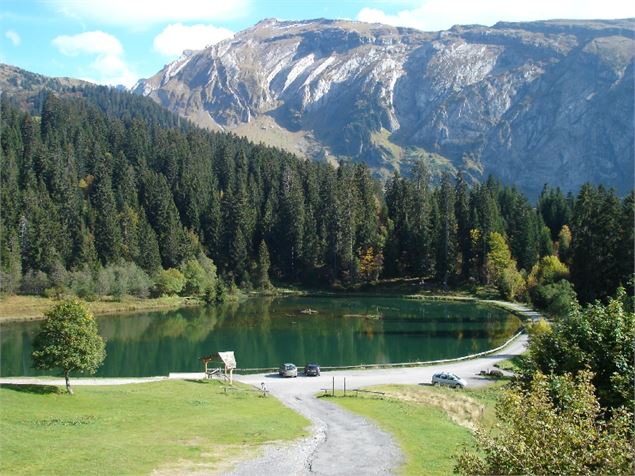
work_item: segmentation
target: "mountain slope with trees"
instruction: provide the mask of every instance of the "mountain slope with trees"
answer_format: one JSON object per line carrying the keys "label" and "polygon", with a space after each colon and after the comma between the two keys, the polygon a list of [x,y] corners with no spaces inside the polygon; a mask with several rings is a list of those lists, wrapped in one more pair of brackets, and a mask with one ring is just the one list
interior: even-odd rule
{"label": "mountain slope with trees", "polygon": [[612,190],[585,184],[577,197],[546,187],[535,209],[524,194],[493,179],[470,187],[460,173],[456,179],[445,174],[435,187],[423,162],[416,163],[409,178],[395,173],[384,186],[373,178],[366,164],[331,166],[327,164],[303,160],[281,150],[251,143],[232,134],[209,132],[182,122],[166,111],[148,109],[149,100],[106,88],[78,91],[72,97],[44,96],[40,115],[34,116],[16,107],[7,94],[2,97],[0,221],[0,282],[3,292],[64,294],[68,289],[83,296],[187,292],[215,298],[218,274],[223,281],[245,287],[267,287],[269,279],[302,285],[333,284],[355,285],[385,277],[421,277],[450,287],[460,283],[491,283],[507,298],[523,297],[527,290],[550,303],[549,286],[560,286],[537,267],[539,258],[557,254],[565,267],[571,267],[571,278],[583,302],[606,296],[630,279],[633,235],[632,195],[621,201]]}

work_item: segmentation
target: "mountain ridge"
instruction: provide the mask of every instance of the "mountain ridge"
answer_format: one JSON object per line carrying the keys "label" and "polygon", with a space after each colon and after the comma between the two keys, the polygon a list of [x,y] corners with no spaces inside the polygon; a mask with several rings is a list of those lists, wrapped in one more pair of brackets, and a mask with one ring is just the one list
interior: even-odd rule
{"label": "mountain ridge", "polygon": [[633,57],[635,53],[635,20],[560,20],[518,23],[499,23],[493,26],[457,26],[442,32],[425,32],[414,29],[339,20],[282,21],[266,19],[228,39],[204,49],[187,53],[149,78],[140,80],[132,90],[207,128],[228,130],[312,158],[332,161],[347,160],[367,162],[378,176],[388,177],[394,170],[407,171],[412,160],[423,157],[436,172],[462,170],[476,181],[490,172],[535,196],[545,182],[556,182],[569,191],[588,181],[610,185],[624,192],[633,185],[626,177],[633,170]]}

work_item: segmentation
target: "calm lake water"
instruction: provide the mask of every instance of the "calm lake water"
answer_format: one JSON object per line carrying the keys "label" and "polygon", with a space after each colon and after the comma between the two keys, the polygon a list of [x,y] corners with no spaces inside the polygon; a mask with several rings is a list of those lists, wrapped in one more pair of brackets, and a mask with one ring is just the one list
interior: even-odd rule
{"label": "calm lake water", "polygon": [[[521,322],[517,317],[503,310],[479,304],[452,302],[424,301],[384,297],[291,297],[250,299],[241,303],[149,313],[99,317],[98,322],[100,332],[107,342],[107,358],[96,375],[110,377],[166,375],[170,372],[202,371],[198,357],[218,351],[234,350],[239,368],[276,367],[282,362],[293,362],[300,366],[310,361],[324,366],[417,361],[457,357],[490,349],[500,345],[520,328]],[[35,375],[42,373],[31,369],[32,341],[39,323],[4,323],[0,328],[0,371],[2,376]],[[300,312],[310,308],[318,312],[310,315]]]}

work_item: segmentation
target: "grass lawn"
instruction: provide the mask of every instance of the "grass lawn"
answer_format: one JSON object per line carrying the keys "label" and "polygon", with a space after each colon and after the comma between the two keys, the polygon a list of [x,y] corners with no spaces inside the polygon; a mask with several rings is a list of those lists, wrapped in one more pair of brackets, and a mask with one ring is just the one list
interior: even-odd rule
{"label": "grass lawn", "polygon": [[493,425],[495,420],[494,409],[496,395],[500,392],[500,383],[493,387],[467,391],[457,391],[445,388],[411,385],[394,385],[371,387],[372,391],[385,392],[385,396],[359,393],[359,396],[336,397],[332,401],[353,412],[364,416],[376,422],[379,426],[393,435],[404,453],[405,462],[400,472],[407,475],[443,475],[452,474],[458,452],[463,444],[473,443],[472,431],[478,424]]}
{"label": "grass lawn", "polygon": [[97,387],[74,387],[75,395],[69,396],[56,387],[27,385],[4,385],[0,387],[0,474],[147,474],[154,470],[161,474],[178,474],[194,470],[206,473],[226,469],[236,460],[256,452],[257,447],[265,442],[294,439],[304,434],[309,421],[285,407],[273,397],[262,398],[254,389],[239,384],[225,392],[225,384],[218,382],[163,381],[154,383]]}

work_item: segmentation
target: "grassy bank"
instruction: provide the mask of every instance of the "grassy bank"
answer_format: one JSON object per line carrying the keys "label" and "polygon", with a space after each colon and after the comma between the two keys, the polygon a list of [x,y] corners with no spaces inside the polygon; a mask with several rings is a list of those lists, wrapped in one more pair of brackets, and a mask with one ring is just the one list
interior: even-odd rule
{"label": "grassy bank", "polygon": [[[147,311],[177,308],[188,306],[195,306],[203,303],[198,299],[189,297],[171,296],[144,299],[127,296],[119,300],[107,299],[95,301],[87,303],[88,308],[96,315]],[[38,320],[43,318],[43,313],[59,301],[51,298],[36,296],[13,295],[0,298],[0,321]]]}
{"label": "grassy bank", "polygon": [[194,470],[203,473],[227,469],[233,461],[255,452],[259,445],[274,440],[288,440],[301,436],[309,422],[271,397],[263,398],[250,387],[239,385],[225,393],[224,385],[216,381],[206,382],[166,381],[154,383],[100,387],[75,387],[75,396],[70,397],[53,386],[0,386],[0,474],[147,474],[154,470],[161,474],[178,474]]}
{"label": "grassy bank", "polygon": [[336,397],[332,401],[353,412],[364,416],[374,421],[383,429],[393,435],[404,453],[405,461],[400,473],[407,475],[442,475],[451,474],[456,463],[455,455],[463,444],[472,442],[472,432],[480,422],[487,426],[492,425],[495,419],[494,408],[496,398],[501,386],[497,384],[486,388],[467,391],[456,391],[451,389],[412,385],[392,385],[374,387],[370,389],[385,395],[360,393],[358,396]]}

